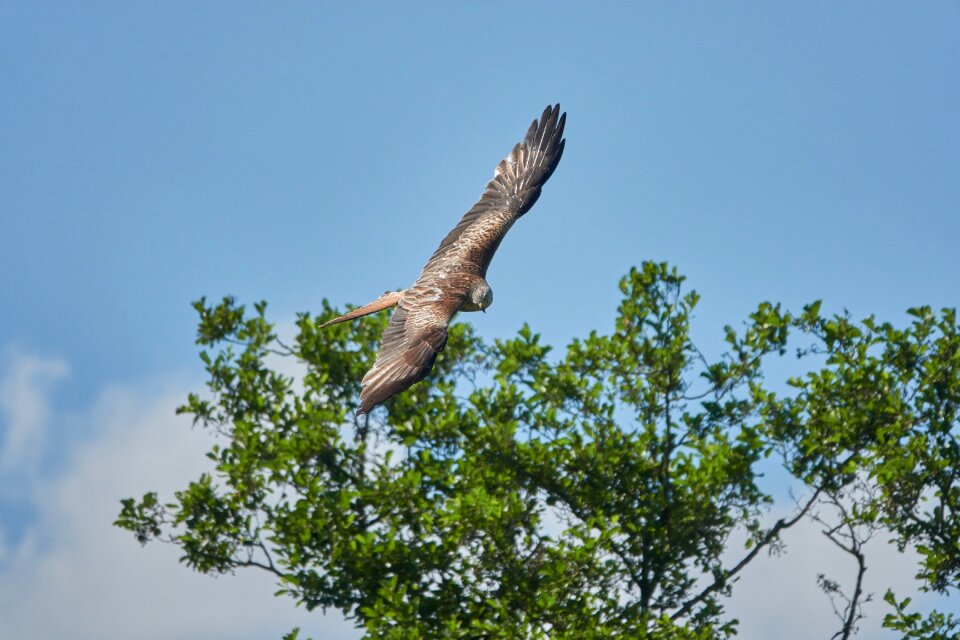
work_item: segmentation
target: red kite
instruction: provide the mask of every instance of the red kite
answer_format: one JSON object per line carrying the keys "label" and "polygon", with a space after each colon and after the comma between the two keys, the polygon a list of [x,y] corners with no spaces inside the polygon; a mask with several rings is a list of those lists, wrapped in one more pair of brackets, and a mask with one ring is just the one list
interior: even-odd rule
{"label": "red kite", "polygon": [[529,210],[539,198],[542,188],[557,167],[564,149],[565,141],[562,137],[566,118],[557,105],[545,109],[540,119],[532,122],[524,138],[497,167],[482,196],[445,238],[424,267],[417,281],[406,290],[386,293],[377,300],[321,325],[326,326],[358,318],[393,306],[397,307],[382,337],[380,350],[374,365],[364,376],[358,414],[365,414],[384,401],[421,380],[430,372],[437,356],[446,345],[448,324],[458,311],[483,311],[492,303],[493,295],[485,276],[491,260],[501,241],[514,222]]}

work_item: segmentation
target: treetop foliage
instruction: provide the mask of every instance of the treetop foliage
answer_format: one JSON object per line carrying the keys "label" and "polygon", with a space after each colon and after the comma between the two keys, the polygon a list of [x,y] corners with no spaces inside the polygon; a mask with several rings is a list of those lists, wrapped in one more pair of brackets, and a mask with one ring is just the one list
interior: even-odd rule
{"label": "treetop foliage", "polygon": [[[430,377],[393,399],[371,416],[355,417],[362,376],[372,364],[386,316],[317,329],[340,312],[325,302],[320,316],[299,315],[293,345],[279,340],[261,302],[249,310],[227,297],[216,305],[200,299],[198,341],[209,378],[205,394],[191,394],[181,411],[220,436],[208,455],[212,469],[165,503],[154,493],[124,501],[117,523],[142,541],[161,540],[180,546],[185,564],[200,572],[221,573],[252,566],[274,574],[281,593],[310,608],[341,610],[372,638],[713,638],[734,635],[737,621],[725,614],[725,601],[747,564],[781,545],[788,529],[806,517],[823,522],[825,534],[850,558],[848,587],[822,575],[820,584],[835,607],[839,637],[852,637],[869,595],[862,590],[867,539],[880,534],[922,555],[918,573],[927,589],[948,594],[960,587],[960,449],[957,412],[960,405],[960,339],[955,310],[910,309],[911,323],[901,328],[870,318],[857,323],[846,314],[825,316],[815,302],[795,314],[762,302],[739,329],[726,327],[726,353],[712,361],[691,341],[690,326],[699,297],[684,287],[684,277],[666,264],[644,263],[621,279],[622,300],[610,333],[592,332],[555,354],[528,325],[511,338],[485,343],[465,323],[456,323]],[[890,591],[885,625],[905,638],[955,637],[960,621],[939,612],[923,618]],[[790,516],[770,524],[765,516],[774,498],[761,483],[762,463],[777,460],[804,488]],[[763,364],[780,357],[799,357],[807,373],[783,382],[766,380]],[[305,368],[296,379],[277,371],[278,358],[293,358]]]}

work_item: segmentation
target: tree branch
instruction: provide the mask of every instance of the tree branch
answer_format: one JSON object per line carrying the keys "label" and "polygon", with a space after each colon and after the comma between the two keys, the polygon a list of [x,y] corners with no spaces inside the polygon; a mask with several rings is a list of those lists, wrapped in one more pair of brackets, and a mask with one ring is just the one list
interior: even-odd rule
{"label": "tree branch", "polygon": [[796,515],[788,520],[780,519],[774,525],[753,548],[748,554],[729,570],[725,570],[721,575],[694,597],[686,601],[669,619],[676,620],[689,613],[693,607],[704,600],[711,594],[719,590],[729,583],[729,580],[737,574],[757,556],[760,551],[774,541],[782,531],[795,525],[812,507],[818,499],[822,491],[819,487]]}
{"label": "tree branch", "polygon": [[[830,599],[833,610],[842,623],[842,628],[832,636],[831,640],[849,640],[857,631],[856,623],[863,618],[861,600],[863,596],[863,581],[866,570],[865,555],[862,550],[862,546],[870,537],[869,532],[865,537],[859,534],[855,525],[850,519],[847,509],[842,505],[838,496],[830,494],[830,501],[840,514],[841,521],[835,526],[825,529],[822,533],[840,549],[854,557],[857,563],[857,575],[853,595],[849,598],[840,590],[840,585],[821,574],[818,578],[818,583]],[[838,608],[835,599],[838,595],[844,602],[843,612]],[[814,516],[817,521],[829,526],[818,516]],[[868,595],[866,601],[871,600]],[[846,532],[840,531],[846,528]]]}

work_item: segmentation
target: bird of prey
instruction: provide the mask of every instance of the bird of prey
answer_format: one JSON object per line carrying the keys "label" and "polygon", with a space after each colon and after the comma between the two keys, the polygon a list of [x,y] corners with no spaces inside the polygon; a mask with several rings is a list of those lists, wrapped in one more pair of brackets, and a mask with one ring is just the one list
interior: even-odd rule
{"label": "bird of prey", "polygon": [[368,413],[376,406],[424,378],[430,371],[447,341],[448,324],[458,311],[481,311],[489,307],[493,299],[492,290],[485,277],[490,262],[502,239],[514,223],[533,206],[539,197],[543,186],[556,169],[564,149],[563,133],[566,114],[561,115],[559,105],[546,107],[540,118],[533,121],[524,138],[497,167],[481,198],[448,234],[426,264],[416,282],[405,290],[386,293],[376,300],[322,325],[326,326],[350,320],[392,307],[397,306],[381,339],[381,346],[374,365],[363,378],[358,415]]}

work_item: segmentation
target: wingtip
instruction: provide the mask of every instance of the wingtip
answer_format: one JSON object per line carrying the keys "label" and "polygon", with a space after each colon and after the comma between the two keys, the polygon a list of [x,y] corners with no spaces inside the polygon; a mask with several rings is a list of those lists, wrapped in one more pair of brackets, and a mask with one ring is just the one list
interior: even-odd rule
{"label": "wingtip", "polygon": [[357,417],[363,416],[368,414],[380,404],[382,403],[382,399],[378,401],[376,398],[372,397],[369,393],[370,388],[367,381],[367,377],[372,373],[373,369],[369,370],[361,382],[363,386],[359,400],[359,404],[355,413]]}
{"label": "wingtip", "polygon": [[364,393],[361,393],[360,402],[354,415],[359,418],[364,415],[368,414],[373,407],[369,405],[369,399],[364,397]]}
{"label": "wingtip", "polygon": [[546,144],[556,144],[556,140],[562,137],[567,113],[560,113],[560,102],[546,107],[540,117],[533,120],[521,144],[529,145],[535,148],[539,148]]}

